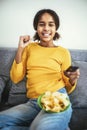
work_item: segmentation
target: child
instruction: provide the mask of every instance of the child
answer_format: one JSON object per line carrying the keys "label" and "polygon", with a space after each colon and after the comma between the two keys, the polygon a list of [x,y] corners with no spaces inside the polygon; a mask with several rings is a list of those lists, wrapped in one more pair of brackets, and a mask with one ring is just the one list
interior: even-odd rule
{"label": "child", "polygon": [[34,36],[34,40],[35,42],[30,43],[29,40],[30,40],[30,36],[26,35],[27,36],[21,36],[19,40],[19,43],[17,52],[10,72],[10,76],[13,82],[16,83],[20,82],[24,77],[26,74],[27,80],[26,84],[27,90],[27,98],[28,96],[29,100],[27,103],[16,106],[7,110],[1,112],[0,115],[0,129],[3,130],[17,130],[21,129],[25,130],[67,130],[69,122],[72,114],[72,109],[70,104],[69,108],[65,111],[60,113],[48,113],[42,110],[38,107],[37,100],[38,96],[42,94],[47,91],[51,91],[52,92],[57,91],[68,94],[66,93],[70,93],[75,89],[77,80],[78,79],[80,74],[79,69],[74,72],[68,72],[64,73],[65,70],[70,66],[71,66],[71,58],[70,54],[68,50],[60,46],[56,46],[53,41],[59,39],[60,36],[57,31],[60,25],[59,18],[55,11],[54,11],[50,9],[42,9],[37,12],[34,18],[33,25],[36,32]]}

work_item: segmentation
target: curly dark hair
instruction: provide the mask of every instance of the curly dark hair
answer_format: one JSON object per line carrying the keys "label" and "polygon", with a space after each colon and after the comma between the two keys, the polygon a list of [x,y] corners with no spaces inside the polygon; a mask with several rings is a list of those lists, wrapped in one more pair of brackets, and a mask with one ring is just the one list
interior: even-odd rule
{"label": "curly dark hair", "polygon": [[[50,9],[41,9],[43,10],[39,10],[36,14],[33,21],[33,26],[36,31],[37,29],[38,23],[41,17],[44,13],[49,13],[53,18],[55,22],[56,27],[56,31],[59,27],[60,25],[59,17],[56,12]],[[33,38],[34,40],[38,40],[39,42],[40,38],[37,32],[36,32]],[[60,35],[59,36],[58,32],[56,32],[54,37],[53,40],[55,40],[59,39]]]}

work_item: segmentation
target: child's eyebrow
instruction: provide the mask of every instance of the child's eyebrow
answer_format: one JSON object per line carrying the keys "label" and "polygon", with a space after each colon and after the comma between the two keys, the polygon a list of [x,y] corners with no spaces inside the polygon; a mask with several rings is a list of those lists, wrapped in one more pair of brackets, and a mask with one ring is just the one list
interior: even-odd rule
{"label": "child's eyebrow", "polygon": [[[44,21],[40,21],[37,23],[46,23]],[[54,23],[52,24],[56,23],[53,21],[49,21],[49,23]]]}

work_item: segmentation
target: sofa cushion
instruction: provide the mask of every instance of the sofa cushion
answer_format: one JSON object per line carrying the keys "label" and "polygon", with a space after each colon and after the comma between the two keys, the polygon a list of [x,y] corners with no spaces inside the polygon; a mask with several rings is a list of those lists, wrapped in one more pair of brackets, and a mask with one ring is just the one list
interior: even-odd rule
{"label": "sofa cushion", "polygon": [[0,48],[0,64],[1,62],[0,67],[0,75],[2,75],[9,76],[9,72],[11,71],[9,71],[13,62],[16,50],[15,52],[15,50],[10,48],[11,49],[6,48],[2,48],[4,49]]}
{"label": "sofa cushion", "polygon": [[70,98],[72,103],[72,107],[75,108],[87,108],[87,97],[86,99],[87,95],[87,62],[78,61],[74,61],[73,64],[74,65],[79,66],[80,70],[80,78],[78,80],[76,88],[73,93],[70,94]]}
{"label": "sofa cushion", "polygon": [[28,100],[26,96],[26,86],[25,88],[26,84],[26,79],[23,79],[22,81],[16,84],[15,84],[10,80],[8,84],[10,87],[9,97],[8,100],[8,104],[13,105],[17,105],[23,103],[24,103]]}
{"label": "sofa cushion", "polygon": [[75,109],[74,108],[71,120],[69,125],[71,130],[86,130],[87,128],[87,109],[81,108],[83,109],[77,109],[79,108]]}
{"label": "sofa cushion", "polygon": [[9,77],[2,75],[0,75],[0,103],[1,101],[3,92],[7,82],[9,78]]}

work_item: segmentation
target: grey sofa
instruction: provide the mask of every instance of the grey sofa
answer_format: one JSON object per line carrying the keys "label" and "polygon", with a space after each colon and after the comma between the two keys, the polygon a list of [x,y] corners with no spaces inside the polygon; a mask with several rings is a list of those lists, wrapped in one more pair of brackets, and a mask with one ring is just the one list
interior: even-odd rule
{"label": "grey sofa", "polygon": [[[70,51],[72,58],[72,64],[80,67],[80,72],[81,74],[79,79],[77,83],[77,86],[74,92],[71,94],[69,96],[72,103],[73,111],[72,117],[69,125],[71,130],[87,130],[87,50],[70,50]],[[0,111],[7,109],[11,107],[19,104],[24,103],[28,100],[26,97],[26,90],[25,86],[26,78],[25,78],[20,82],[18,84],[14,84],[11,80],[9,76],[9,71],[11,66],[17,49],[15,48],[0,48]]]}

